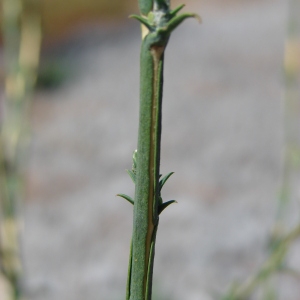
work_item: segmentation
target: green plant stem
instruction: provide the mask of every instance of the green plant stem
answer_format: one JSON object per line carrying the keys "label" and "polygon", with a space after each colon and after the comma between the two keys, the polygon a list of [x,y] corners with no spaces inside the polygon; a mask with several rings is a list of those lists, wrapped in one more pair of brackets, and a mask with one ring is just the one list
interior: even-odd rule
{"label": "green plant stem", "polygon": [[135,184],[135,195],[134,200],[123,194],[118,195],[134,204],[133,229],[126,296],[127,300],[151,300],[153,268],[156,234],[161,211],[170,204],[174,202],[174,200],[163,203],[161,196],[161,188],[172,173],[160,180],[160,159],[162,100],[164,53],[171,33],[184,19],[197,16],[189,14],[176,15],[183,6],[171,12],[169,1],[162,0],[146,1],[139,0],[141,16],[134,15],[133,17],[142,23],[142,41],[140,61],[140,101],[139,124],[137,153],[134,154],[133,170],[128,172]]}
{"label": "green plant stem", "polygon": [[134,282],[131,286],[132,299],[143,299],[147,289],[150,298],[151,292],[151,286],[155,237],[158,224],[158,200],[159,193],[158,189],[159,179],[160,148],[161,128],[161,116],[163,69],[163,47],[159,48],[153,46],[150,38],[146,37],[142,43],[141,60],[141,90],[140,113],[140,120],[139,125],[136,185],[134,212],[133,245],[133,253],[131,282]]}

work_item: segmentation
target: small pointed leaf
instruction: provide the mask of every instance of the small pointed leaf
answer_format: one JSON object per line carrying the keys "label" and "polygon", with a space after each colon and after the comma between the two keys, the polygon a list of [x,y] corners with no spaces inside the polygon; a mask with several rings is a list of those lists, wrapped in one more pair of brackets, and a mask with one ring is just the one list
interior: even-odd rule
{"label": "small pointed leaf", "polygon": [[129,202],[134,205],[134,201],[130,196],[123,194],[117,194],[116,196],[122,197],[123,198]]}
{"label": "small pointed leaf", "polygon": [[154,29],[152,25],[151,27],[151,25],[146,18],[133,14],[135,15],[130,15],[129,18],[132,18],[137,20],[148,28],[149,31],[153,31]]}
{"label": "small pointed leaf", "polygon": [[136,179],[136,174],[131,170],[126,170],[126,171],[132,180],[135,185]]}
{"label": "small pointed leaf", "polygon": [[162,188],[171,175],[175,174],[173,173],[175,172],[171,172],[165,176],[161,179],[159,183],[159,186],[160,192]]}
{"label": "small pointed leaf", "polygon": [[171,10],[169,14],[171,17],[175,17],[179,11],[183,9],[185,6],[185,4],[183,4],[179,6],[173,10]]}
{"label": "small pointed leaf", "polygon": [[173,203],[177,203],[177,201],[175,200],[172,200],[168,201],[159,205],[158,210],[158,215],[166,208]]}
{"label": "small pointed leaf", "polygon": [[194,18],[198,19],[201,24],[201,19],[199,15],[191,13],[186,13],[175,17],[169,21],[166,28],[167,28],[167,32],[171,33],[171,32],[179,26],[182,22],[188,18]]}

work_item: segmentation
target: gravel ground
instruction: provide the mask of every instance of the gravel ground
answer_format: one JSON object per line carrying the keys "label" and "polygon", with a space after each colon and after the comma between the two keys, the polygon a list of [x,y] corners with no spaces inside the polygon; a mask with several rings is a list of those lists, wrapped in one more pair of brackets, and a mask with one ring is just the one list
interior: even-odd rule
{"label": "gravel ground", "polygon": [[[166,53],[162,154],[162,173],[175,172],[163,191],[164,199],[176,199],[179,203],[162,214],[158,233],[155,266],[155,300],[210,300],[217,293],[226,291],[234,280],[242,280],[255,271],[265,257],[267,240],[273,222],[277,196],[280,185],[283,134],[282,91],[282,65],[286,18],[286,0],[230,1],[221,4],[214,0],[209,3],[190,1],[188,10],[199,12],[203,19],[201,27],[193,20],[186,21],[173,35]],[[131,20],[124,24],[81,29],[56,49],[54,56],[65,59],[72,68],[72,78],[57,90],[37,92],[32,111],[33,136],[28,174],[28,201],[25,207],[26,234],[24,238],[24,251],[29,299],[34,300],[115,300],[124,299],[129,247],[132,225],[132,207],[123,200],[114,196],[118,193],[133,194],[133,184],[124,169],[131,167],[132,150],[136,149],[138,112],[138,64],[140,37],[138,25]],[[280,300],[299,300],[300,289],[296,282],[287,281],[283,278],[280,282]],[[299,257],[295,254],[292,262],[300,267]]]}

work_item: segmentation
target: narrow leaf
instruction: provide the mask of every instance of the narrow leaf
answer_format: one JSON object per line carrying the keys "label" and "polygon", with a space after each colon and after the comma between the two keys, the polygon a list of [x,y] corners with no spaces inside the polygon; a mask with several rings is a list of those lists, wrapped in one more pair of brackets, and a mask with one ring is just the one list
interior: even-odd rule
{"label": "narrow leaf", "polygon": [[171,10],[169,14],[171,17],[175,17],[179,11],[183,9],[185,6],[185,4],[183,4],[179,6],[173,10]]}
{"label": "narrow leaf", "polygon": [[152,25],[151,27],[151,25],[146,18],[142,17],[138,15],[130,15],[129,18],[132,18],[137,20],[148,28],[149,31],[153,31],[154,29]]}
{"label": "narrow leaf", "polygon": [[123,198],[129,202],[133,205],[134,205],[134,201],[130,196],[123,194],[117,194],[116,196],[122,197]]}
{"label": "narrow leaf", "polygon": [[158,210],[158,214],[159,214],[166,208],[173,203],[177,203],[177,201],[175,200],[172,200],[168,201],[160,205],[159,204]]}
{"label": "narrow leaf", "polygon": [[167,32],[171,32],[176,28],[185,20],[188,18],[196,18],[201,24],[201,19],[199,15],[191,13],[186,13],[175,17],[169,21],[166,28]]}
{"label": "narrow leaf", "polygon": [[126,171],[132,180],[135,185],[136,179],[136,174],[131,170],[126,170]]}
{"label": "narrow leaf", "polygon": [[161,191],[162,188],[171,175],[175,174],[173,173],[175,172],[171,172],[165,176],[160,180],[159,185],[159,190]]}

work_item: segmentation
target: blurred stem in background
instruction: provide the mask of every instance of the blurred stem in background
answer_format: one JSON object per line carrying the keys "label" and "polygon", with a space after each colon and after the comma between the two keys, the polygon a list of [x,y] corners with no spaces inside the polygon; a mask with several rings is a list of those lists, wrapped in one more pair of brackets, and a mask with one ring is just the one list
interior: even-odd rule
{"label": "blurred stem in background", "polygon": [[[285,117],[284,121],[285,133],[285,152],[283,166],[282,185],[277,212],[276,220],[271,237],[268,256],[265,262],[254,275],[242,284],[235,284],[226,296],[221,299],[226,300],[246,300],[255,292],[261,288],[263,300],[272,299],[278,299],[276,287],[271,282],[275,275],[283,272],[295,278],[300,281],[300,270],[296,270],[291,266],[286,266],[286,257],[291,246],[300,236],[300,214],[299,199],[300,165],[300,63],[300,20],[299,16],[300,8],[300,0],[289,0],[289,14],[287,30],[287,37],[285,47],[284,74],[285,82],[285,99],[284,111]],[[299,210],[298,215],[298,225],[290,224],[289,219],[290,206],[296,203]]]}
{"label": "blurred stem in background", "polygon": [[24,161],[25,149],[28,139],[28,110],[36,78],[41,42],[40,0],[2,0],[2,20],[5,67],[5,100],[2,105],[3,111],[1,118],[0,141],[0,235],[0,259],[1,275],[0,279],[6,290],[1,297],[11,300],[24,299],[22,284],[22,267],[20,249],[20,243],[22,196],[22,165]]}
{"label": "blurred stem in background", "polygon": [[286,221],[288,208],[291,203],[296,201],[295,188],[295,180],[299,180],[300,162],[300,139],[299,135],[300,129],[300,20],[299,16],[300,8],[300,0],[289,0],[289,15],[287,27],[287,38],[285,44],[284,71],[285,87],[284,117],[285,151],[283,166],[282,187],[279,202],[276,225],[274,231],[274,236],[279,235],[285,230],[287,226]]}

